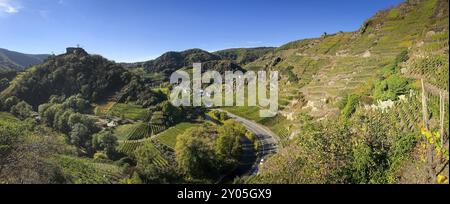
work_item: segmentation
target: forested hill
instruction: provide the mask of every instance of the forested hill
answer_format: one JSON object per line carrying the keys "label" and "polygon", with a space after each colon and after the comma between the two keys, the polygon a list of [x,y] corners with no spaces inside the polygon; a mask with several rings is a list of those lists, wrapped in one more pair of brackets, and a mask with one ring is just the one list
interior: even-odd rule
{"label": "forested hill", "polygon": [[10,70],[19,71],[31,66],[42,63],[44,59],[48,58],[50,55],[43,54],[39,55],[25,54],[4,49],[0,48],[0,72],[2,71],[6,71]]}
{"label": "forested hill", "polygon": [[14,97],[21,101],[25,102],[36,108],[41,104],[46,103],[52,95],[63,96],[70,96],[78,94],[92,102],[104,100],[109,97],[116,97],[118,101],[129,100],[137,100],[141,103],[152,103],[154,94],[149,90],[145,88],[143,83],[140,77],[133,74],[117,64],[102,57],[97,55],[90,55],[81,48],[68,48],[66,53],[58,56],[50,57],[42,63],[24,71],[11,82],[9,87],[0,94],[4,100],[10,97]]}
{"label": "forested hill", "polygon": [[239,70],[243,71],[242,66],[254,61],[273,50],[275,48],[241,48],[237,49],[231,49],[219,51],[212,53],[199,49],[192,49],[179,52],[168,52],[159,57],[154,60],[152,60],[142,63],[144,69],[149,72],[155,72],[162,73],[166,76],[179,69],[191,67],[193,63],[203,63],[203,70],[213,70],[221,72],[226,70],[233,71]]}

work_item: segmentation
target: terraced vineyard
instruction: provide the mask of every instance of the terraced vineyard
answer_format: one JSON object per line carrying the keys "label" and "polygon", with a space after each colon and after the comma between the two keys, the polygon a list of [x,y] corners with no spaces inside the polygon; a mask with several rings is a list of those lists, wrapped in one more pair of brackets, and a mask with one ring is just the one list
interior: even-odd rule
{"label": "terraced vineyard", "polygon": [[114,133],[117,139],[120,140],[127,140],[131,131],[132,131],[140,125],[140,123],[135,123],[133,124],[129,124],[121,125],[117,127],[114,129]]}
{"label": "terraced vineyard", "polygon": [[161,125],[156,125],[149,123],[140,122],[136,124],[134,124],[130,129],[126,130],[128,131],[123,137],[127,140],[139,140],[151,137],[160,133],[167,129],[165,126]]}
{"label": "terraced vineyard", "polygon": [[163,167],[168,165],[168,162],[163,155],[157,144],[158,140],[155,140],[154,136],[159,134],[167,129],[167,127],[160,125],[156,125],[149,123],[141,122],[134,124],[129,127],[125,127],[124,130],[119,131],[122,135],[123,140],[119,140],[119,145],[117,149],[120,152],[127,155],[133,156],[135,151],[140,147],[144,146],[154,152],[155,158],[153,158],[153,163],[159,166]]}
{"label": "terraced vineyard", "polygon": [[149,148],[156,155],[153,159],[153,163],[161,167],[167,166],[168,164],[167,160],[162,156],[161,151],[157,148],[155,146],[151,138],[145,138],[147,139],[137,140],[133,140],[119,141],[118,151],[125,154],[129,155],[133,155],[135,150],[144,145]]}
{"label": "terraced vineyard", "polygon": [[117,166],[110,164],[103,163],[99,163],[95,162],[90,159],[79,158],[75,157],[59,155],[54,158],[60,164],[65,175],[69,175],[69,179],[72,183],[77,184],[110,184],[119,183],[121,179],[125,178],[125,175],[122,174],[122,170]]}
{"label": "terraced vineyard", "polygon": [[176,144],[176,140],[177,136],[184,133],[187,129],[199,126],[199,124],[191,123],[181,123],[155,136],[155,139],[162,144],[174,149]]}
{"label": "terraced vineyard", "polygon": [[374,56],[365,58],[357,56],[348,56],[344,57],[336,57],[334,62],[332,65],[320,70],[318,74],[314,76],[312,82],[300,90],[305,94],[308,105],[312,110],[311,115],[317,117],[321,117],[328,114],[337,112],[336,110],[335,103],[339,101],[341,97],[345,96],[347,93],[354,92],[360,88],[375,80],[378,72],[377,70],[387,64],[390,60],[390,58],[386,58]]}
{"label": "terraced vineyard", "polygon": [[358,116],[355,118],[365,118],[368,120],[363,123],[368,123],[372,131],[383,132],[401,131],[402,132],[416,132],[420,130],[422,118],[421,115],[421,103],[417,96],[412,96],[403,101],[397,101],[393,107],[384,109],[369,109],[361,108],[354,114]]}
{"label": "terraced vineyard", "polygon": [[[435,118],[439,118],[440,116],[439,108],[440,106],[440,97],[431,93],[428,93],[427,99],[428,101],[429,113]],[[449,122],[449,102],[448,100],[444,100],[445,113],[444,122],[444,127],[446,127],[446,131],[448,134]],[[434,128],[438,128],[436,124]]]}

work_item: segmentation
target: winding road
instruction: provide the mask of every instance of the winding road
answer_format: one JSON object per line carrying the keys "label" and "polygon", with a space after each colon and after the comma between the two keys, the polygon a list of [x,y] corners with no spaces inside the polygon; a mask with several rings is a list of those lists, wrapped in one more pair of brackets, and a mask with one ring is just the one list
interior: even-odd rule
{"label": "winding road", "polygon": [[235,120],[240,123],[255,135],[260,144],[260,150],[256,153],[253,146],[252,142],[245,138],[242,138],[243,150],[243,158],[241,162],[243,163],[238,170],[240,175],[254,175],[258,173],[260,163],[264,161],[271,155],[276,153],[278,148],[278,137],[272,132],[265,127],[255,122],[241,117],[223,110],[218,111],[226,112],[229,117]]}

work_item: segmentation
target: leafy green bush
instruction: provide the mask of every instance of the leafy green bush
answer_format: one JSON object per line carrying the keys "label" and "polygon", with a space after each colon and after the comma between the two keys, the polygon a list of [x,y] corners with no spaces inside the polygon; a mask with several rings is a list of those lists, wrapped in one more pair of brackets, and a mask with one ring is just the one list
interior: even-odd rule
{"label": "leafy green bush", "polygon": [[407,94],[408,93],[410,89],[410,85],[408,79],[401,77],[397,75],[393,75],[388,78],[379,82],[375,85],[375,88],[373,94],[376,100],[380,100],[384,101],[389,100],[396,100],[399,95]]}
{"label": "leafy green bush", "polygon": [[351,94],[346,97],[347,102],[342,111],[342,116],[347,119],[351,117],[351,116],[356,110],[359,103],[360,96],[355,94]]}
{"label": "leafy green bush", "polygon": [[31,116],[32,112],[33,111],[31,106],[25,102],[23,100],[16,105],[13,106],[10,111],[12,114],[22,119],[25,119]]}

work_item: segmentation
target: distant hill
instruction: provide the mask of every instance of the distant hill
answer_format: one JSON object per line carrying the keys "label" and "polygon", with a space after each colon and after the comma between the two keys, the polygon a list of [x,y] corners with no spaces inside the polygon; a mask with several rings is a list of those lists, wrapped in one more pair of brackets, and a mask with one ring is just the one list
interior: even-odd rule
{"label": "distant hill", "polygon": [[20,71],[30,66],[31,66],[42,63],[45,59],[49,57],[51,55],[43,54],[36,55],[30,54],[25,54],[8,50],[0,48],[0,71],[12,70],[16,71]]}
{"label": "distant hill", "polygon": [[246,64],[250,63],[267,54],[275,50],[275,48],[271,47],[260,47],[256,48],[239,48],[229,49],[217,51],[213,53],[219,56],[223,59],[231,60],[237,63],[242,66]]}
{"label": "distant hill", "polygon": [[168,76],[173,72],[182,68],[187,68],[192,67],[192,63],[203,63],[203,70],[214,70],[218,71],[231,70],[243,70],[239,65],[231,60],[225,59],[218,55],[199,49],[191,49],[186,51],[178,52],[168,52],[159,57],[154,60],[148,61],[143,63],[142,65],[147,72],[160,73],[165,74],[163,75]]}

